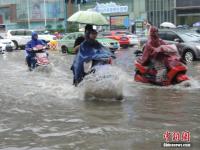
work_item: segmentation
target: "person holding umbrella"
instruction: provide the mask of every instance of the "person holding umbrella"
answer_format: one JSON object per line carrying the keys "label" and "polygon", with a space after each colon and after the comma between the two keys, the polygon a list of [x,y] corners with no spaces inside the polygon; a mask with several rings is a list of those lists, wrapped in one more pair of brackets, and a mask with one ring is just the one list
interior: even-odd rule
{"label": "person holding umbrella", "polygon": [[79,11],[75,13],[70,17],[68,19],[69,22],[74,22],[84,24],[86,24],[85,31],[85,35],[83,40],[83,37],[76,40],[74,47],[74,50],[78,52],[76,56],[72,65],[71,69],[73,72],[74,77],[73,84],[76,86],[81,82],[85,75],[83,66],[84,62],[91,60],[94,55],[97,55],[101,57],[115,57],[111,52],[106,49],[97,41],[96,42],[97,32],[96,30],[93,30],[92,25],[102,26],[106,25],[110,25],[109,24],[105,17],[100,13],[93,11]]}

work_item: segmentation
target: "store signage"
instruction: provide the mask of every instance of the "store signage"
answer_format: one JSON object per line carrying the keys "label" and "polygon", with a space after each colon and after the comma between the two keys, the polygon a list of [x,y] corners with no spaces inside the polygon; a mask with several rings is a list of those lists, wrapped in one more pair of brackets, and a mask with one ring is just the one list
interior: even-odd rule
{"label": "store signage", "polygon": [[109,2],[111,3],[97,3],[96,7],[94,8],[93,9],[93,10],[104,14],[115,13],[124,13],[128,12],[128,6],[124,6],[118,5],[115,3],[113,2]]}

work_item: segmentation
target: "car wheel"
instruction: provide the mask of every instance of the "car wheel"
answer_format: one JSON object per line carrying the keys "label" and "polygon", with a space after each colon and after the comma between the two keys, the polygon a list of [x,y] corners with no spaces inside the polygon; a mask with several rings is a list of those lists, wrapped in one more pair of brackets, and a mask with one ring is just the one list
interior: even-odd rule
{"label": "car wheel", "polygon": [[134,44],[132,44],[128,46],[132,48],[133,46],[134,48]]}
{"label": "car wheel", "polygon": [[20,46],[21,51],[22,50],[25,50],[25,46]]}
{"label": "car wheel", "polygon": [[62,53],[68,53],[68,48],[66,46],[62,46],[61,49]]}
{"label": "car wheel", "polygon": [[12,49],[17,50],[18,48],[18,43],[15,41],[13,41],[14,45],[14,48]]}
{"label": "car wheel", "polygon": [[184,53],[184,59],[185,61],[190,63],[190,62],[194,61],[195,57],[194,53],[192,52],[194,51],[188,50]]}
{"label": "car wheel", "polygon": [[130,46],[128,45],[122,45],[121,47],[125,49],[126,49]]}

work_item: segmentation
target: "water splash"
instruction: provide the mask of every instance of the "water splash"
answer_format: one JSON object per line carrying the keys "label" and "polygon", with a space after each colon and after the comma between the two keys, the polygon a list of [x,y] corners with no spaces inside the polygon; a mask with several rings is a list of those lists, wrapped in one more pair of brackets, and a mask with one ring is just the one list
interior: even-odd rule
{"label": "water splash", "polygon": [[49,64],[45,66],[38,66],[33,70],[36,72],[49,73],[47,74],[52,73],[54,66],[51,62],[50,64]]}
{"label": "water splash", "polygon": [[153,88],[166,89],[171,89],[186,90],[191,90],[200,89],[200,84],[199,80],[198,80],[194,78],[190,78],[190,80],[182,82],[182,83],[174,85],[166,86],[159,86],[150,84],[142,83],[134,81],[133,82],[133,86],[141,89],[149,88]]}
{"label": "water splash", "polygon": [[96,72],[90,74],[84,78],[79,87],[81,88],[81,98],[87,100],[93,100],[91,99],[100,100],[110,100],[108,101],[117,100],[122,100],[123,98],[123,89],[125,78],[125,74],[122,70],[117,67],[116,67],[109,65],[103,65],[105,66],[100,66],[96,67]]}

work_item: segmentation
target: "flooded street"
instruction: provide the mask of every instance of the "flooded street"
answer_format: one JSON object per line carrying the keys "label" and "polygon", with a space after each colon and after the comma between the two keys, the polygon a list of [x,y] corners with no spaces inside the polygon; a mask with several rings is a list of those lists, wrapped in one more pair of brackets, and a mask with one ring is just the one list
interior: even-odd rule
{"label": "flooded street", "polygon": [[21,51],[0,55],[0,145],[0,149],[5,150],[158,150],[163,149],[160,144],[164,142],[163,135],[167,130],[180,132],[189,131],[191,135],[192,150],[200,150],[200,144],[200,76],[200,62],[195,62],[187,67],[189,68],[188,74],[192,79],[190,88],[185,88],[179,85],[167,87],[158,87],[136,83],[133,81],[134,69],[133,63],[134,59],[133,49],[118,51],[115,65],[123,70],[125,75],[124,87],[123,91],[124,97],[123,101],[95,101],[81,100],[78,89],[72,86],[72,73],[70,69],[74,56],[70,55],[65,55],[55,52],[50,54],[50,60],[53,64],[51,73],[41,72],[28,72],[27,68],[24,61],[24,53]]}

